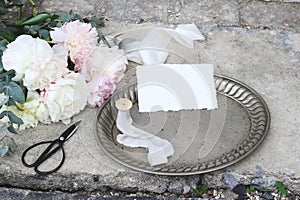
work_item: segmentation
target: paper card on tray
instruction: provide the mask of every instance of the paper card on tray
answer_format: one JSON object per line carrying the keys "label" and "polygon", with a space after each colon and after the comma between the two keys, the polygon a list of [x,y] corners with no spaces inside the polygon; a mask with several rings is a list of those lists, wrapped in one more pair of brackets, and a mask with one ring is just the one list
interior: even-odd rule
{"label": "paper card on tray", "polygon": [[138,98],[139,112],[171,111],[188,110],[199,109],[206,109],[210,110],[218,107],[217,103],[216,92],[213,74],[214,69],[212,64],[158,64],[154,65],[137,66],[136,72],[137,76]]}

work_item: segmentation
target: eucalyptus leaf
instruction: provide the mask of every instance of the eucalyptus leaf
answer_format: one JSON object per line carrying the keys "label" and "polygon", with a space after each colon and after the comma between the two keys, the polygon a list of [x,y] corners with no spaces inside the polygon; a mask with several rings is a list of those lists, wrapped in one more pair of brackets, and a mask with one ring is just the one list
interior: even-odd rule
{"label": "eucalyptus leaf", "polygon": [[38,31],[40,30],[40,26],[38,25],[35,25],[31,26],[31,29],[37,32]]}
{"label": "eucalyptus leaf", "polygon": [[75,13],[74,18],[76,20],[80,20],[78,21],[83,22],[83,19],[80,15],[76,14]]}
{"label": "eucalyptus leaf", "polygon": [[12,125],[7,128],[7,129],[10,133],[17,134],[18,134],[14,127]]}
{"label": "eucalyptus leaf", "polygon": [[50,34],[48,30],[44,29],[40,29],[42,30],[39,30],[39,34],[42,39],[46,39],[49,38]]}
{"label": "eucalyptus leaf", "polygon": [[91,26],[93,27],[97,27],[97,24],[96,23],[92,21],[91,23],[90,21]]}
{"label": "eucalyptus leaf", "polygon": [[1,57],[0,58],[0,73],[3,73],[4,68]]}
{"label": "eucalyptus leaf", "polygon": [[2,111],[0,114],[0,119],[4,118],[3,117],[8,115],[8,111],[4,110],[6,111]]}
{"label": "eucalyptus leaf", "polygon": [[93,22],[97,25],[96,26],[104,27],[105,25],[102,18],[99,18],[95,16],[94,15],[91,19],[91,22]]}
{"label": "eucalyptus leaf", "polygon": [[0,43],[0,48],[1,54],[2,56],[2,52],[7,48],[7,42],[3,40],[1,40]]}
{"label": "eucalyptus leaf", "polygon": [[[0,74],[0,81],[1,81],[5,83],[4,85],[6,85],[6,82],[10,82],[12,79],[16,74],[15,70],[10,70],[6,72]],[[3,88],[3,84],[2,86],[0,82],[1,87],[0,85],[0,91],[1,89],[0,93],[2,91],[1,88]]]}
{"label": "eucalyptus leaf", "polygon": [[4,157],[6,154],[7,156],[7,154],[9,151],[9,146],[2,146],[1,151],[1,157]]}
{"label": "eucalyptus leaf", "polygon": [[60,17],[63,23],[69,22],[71,19],[71,14],[67,13],[64,13],[60,15]]}
{"label": "eucalyptus leaf", "polygon": [[51,21],[51,18],[49,18],[44,21],[44,25],[46,25],[50,23],[51,23],[52,19]]}
{"label": "eucalyptus leaf", "polygon": [[98,42],[101,41],[101,40],[103,36],[102,32],[100,30],[96,29],[97,30],[98,38]]}
{"label": "eucalyptus leaf", "polygon": [[23,111],[23,109],[19,107],[15,101],[13,99],[9,98],[9,100],[7,104],[7,106],[15,106],[19,111]]}
{"label": "eucalyptus leaf", "polygon": [[17,148],[16,147],[18,146],[15,141],[12,137],[9,137],[12,143],[13,147]]}
{"label": "eucalyptus leaf", "polygon": [[23,91],[21,87],[15,82],[10,82],[7,87],[8,93],[9,96],[13,98],[16,102],[20,103],[24,103],[25,101],[25,96]]}
{"label": "eucalyptus leaf", "polygon": [[32,35],[36,35],[37,33],[38,32],[32,29],[29,29],[29,34]]}
{"label": "eucalyptus leaf", "polygon": [[61,26],[62,28],[62,23],[61,22],[57,22],[56,25],[56,27],[60,28]]}
{"label": "eucalyptus leaf", "polygon": [[5,7],[5,3],[4,0],[0,0],[0,7]]}
{"label": "eucalyptus leaf", "polygon": [[11,122],[15,124],[23,124],[24,123],[21,118],[20,118],[17,116],[11,111],[7,111],[8,117]]}
{"label": "eucalyptus leaf", "polygon": [[101,38],[104,44],[108,46],[110,48],[111,47],[109,43],[103,35],[102,34],[102,38]]}
{"label": "eucalyptus leaf", "polygon": [[2,132],[7,129],[7,128],[11,125],[7,124],[0,127],[0,132]]}
{"label": "eucalyptus leaf", "polygon": [[4,105],[8,102],[9,98],[9,97],[6,96],[3,100],[4,101],[0,102],[0,107]]}

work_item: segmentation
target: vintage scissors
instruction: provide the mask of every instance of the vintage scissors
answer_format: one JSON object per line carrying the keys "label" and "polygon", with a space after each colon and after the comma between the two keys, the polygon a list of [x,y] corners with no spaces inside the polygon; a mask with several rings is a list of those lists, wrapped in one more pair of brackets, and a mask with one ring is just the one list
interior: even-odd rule
{"label": "vintage scissors", "polygon": [[[81,121],[82,120],[78,121],[72,125],[61,134],[58,139],[51,141],[44,141],[33,145],[26,149],[22,155],[21,159],[24,166],[29,167],[29,168],[34,167],[34,169],[37,174],[44,175],[50,174],[55,172],[63,165],[65,158],[65,152],[63,146],[64,142],[68,140],[76,131],[78,129],[78,125],[79,125]],[[41,171],[37,168],[43,163],[58,151],[59,150],[63,151],[62,152],[62,159],[57,167],[51,170],[47,171]],[[48,143],[50,143],[48,147],[42,152],[34,162],[30,164],[25,161],[25,158],[28,152],[32,149],[40,145],[43,145]]]}

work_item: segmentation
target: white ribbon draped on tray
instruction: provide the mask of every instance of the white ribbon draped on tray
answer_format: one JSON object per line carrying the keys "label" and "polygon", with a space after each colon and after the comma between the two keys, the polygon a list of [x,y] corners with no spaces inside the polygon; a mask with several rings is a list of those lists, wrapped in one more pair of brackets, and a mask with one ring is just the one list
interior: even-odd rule
{"label": "white ribbon draped on tray", "polygon": [[204,40],[203,36],[196,26],[195,24],[181,24],[174,29],[160,28],[156,28],[150,31],[145,37],[142,41],[138,41],[134,42],[124,45],[124,49],[126,53],[128,60],[141,64],[147,65],[156,64],[163,64],[166,60],[168,55],[167,48],[172,38],[173,39],[180,44],[189,48],[194,48],[193,42],[196,40]]}
{"label": "white ribbon draped on tray", "polygon": [[[127,56],[128,60],[141,64],[148,65],[159,64],[163,64],[166,60],[168,56],[167,47],[171,40],[173,39],[180,44],[189,48],[193,48],[194,46],[193,42],[196,40],[204,40],[203,36],[195,25],[196,24],[183,24],[178,26],[174,29],[160,28],[155,28],[148,33],[143,40],[130,43],[123,46]],[[129,147],[143,147],[148,149],[148,160],[151,166],[167,163],[168,161],[168,157],[174,154],[173,147],[171,143],[143,130],[137,128],[132,125],[132,121],[128,120],[130,117],[128,113],[127,114],[119,110],[117,120],[117,126],[123,134],[117,136],[117,140],[119,143]]]}

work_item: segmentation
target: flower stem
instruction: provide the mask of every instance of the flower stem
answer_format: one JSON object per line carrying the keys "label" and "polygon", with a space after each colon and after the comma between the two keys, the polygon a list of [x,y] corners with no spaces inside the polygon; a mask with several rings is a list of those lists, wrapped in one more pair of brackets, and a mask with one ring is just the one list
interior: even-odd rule
{"label": "flower stem", "polygon": [[34,1],[32,0],[28,0],[28,1],[32,6],[33,12],[33,16],[36,16],[37,12],[36,14],[36,5]]}
{"label": "flower stem", "polygon": [[20,6],[18,10],[17,22],[20,22],[22,17],[22,7]]}
{"label": "flower stem", "polygon": [[0,39],[3,40],[8,44],[10,43],[6,38],[0,35]]}

